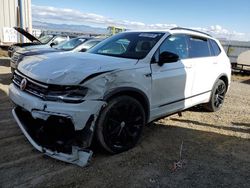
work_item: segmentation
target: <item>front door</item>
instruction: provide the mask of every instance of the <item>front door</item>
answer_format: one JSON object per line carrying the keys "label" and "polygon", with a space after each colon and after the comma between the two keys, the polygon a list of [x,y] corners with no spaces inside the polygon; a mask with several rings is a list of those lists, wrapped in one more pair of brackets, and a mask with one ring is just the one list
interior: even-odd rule
{"label": "front door", "polygon": [[[161,115],[166,114],[185,108],[188,104],[185,104],[185,99],[190,97],[192,93],[193,70],[192,63],[188,58],[188,47],[186,37],[187,36],[178,34],[169,36],[161,45],[154,56],[156,62],[151,64],[152,76],[152,97],[151,102],[152,116],[156,117]],[[157,63],[158,57],[162,52],[169,52],[179,55],[179,61],[169,63],[165,63],[161,66]]]}

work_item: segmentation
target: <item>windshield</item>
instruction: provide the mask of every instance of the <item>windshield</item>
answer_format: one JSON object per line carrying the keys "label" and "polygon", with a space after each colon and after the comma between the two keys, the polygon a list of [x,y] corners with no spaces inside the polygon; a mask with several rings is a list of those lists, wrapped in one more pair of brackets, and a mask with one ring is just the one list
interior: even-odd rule
{"label": "windshield", "polygon": [[49,42],[53,37],[53,35],[45,35],[38,38],[38,39],[41,43],[45,44]]}
{"label": "windshield", "polygon": [[74,38],[72,39],[71,39],[60,44],[55,47],[56,49],[63,50],[68,51],[66,50],[71,50],[75,48],[86,41],[86,39],[84,38]]}
{"label": "windshield", "polygon": [[119,57],[136,59],[140,59],[144,58],[159,40],[164,34],[165,33],[155,32],[124,32],[126,33],[121,33],[113,36],[102,42],[88,51],[90,53]]}

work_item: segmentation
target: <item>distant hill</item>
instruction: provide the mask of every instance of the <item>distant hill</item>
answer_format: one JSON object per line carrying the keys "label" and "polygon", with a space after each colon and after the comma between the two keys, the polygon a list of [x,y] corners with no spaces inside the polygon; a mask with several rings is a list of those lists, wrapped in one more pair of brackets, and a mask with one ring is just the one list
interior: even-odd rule
{"label": "distant hill", "polygon": [[85,25],[78,25],[60,24],[56,24],[44,22],[37,21],[33,21],[32,24],[34,29],[49,30],[63,31],[76,32],[83,32],[95,34],[105,34],[107,33],[107,29],[105,28],[93,27]]}

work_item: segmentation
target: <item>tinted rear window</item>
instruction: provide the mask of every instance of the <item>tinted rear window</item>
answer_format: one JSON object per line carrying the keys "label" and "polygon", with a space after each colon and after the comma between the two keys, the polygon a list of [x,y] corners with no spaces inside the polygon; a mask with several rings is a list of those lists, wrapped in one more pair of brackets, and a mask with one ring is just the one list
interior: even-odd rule
{"label": "tinted rear window", "polygon": [[213,56],[218,56],[221,52],[221,50],[218,45],[214,40],[210,39],[209,38],[211,49],[212,54],[213,52]]}
{"label": "tinted rear window", "polygon": [[210,56],[210,52],[208,40],[205,38],[198,37],[192,36],[191,35],[188,39],[189,47],[189,57],[191,58],[206,57]]}

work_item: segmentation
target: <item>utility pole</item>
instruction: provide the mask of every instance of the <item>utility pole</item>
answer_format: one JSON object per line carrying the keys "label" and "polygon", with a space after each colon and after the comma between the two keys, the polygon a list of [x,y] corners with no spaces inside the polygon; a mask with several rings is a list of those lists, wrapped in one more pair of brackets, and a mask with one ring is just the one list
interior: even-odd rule
{"label": "utility pole", "polygon": [[[20,27],[24,29],[23,26],[23,0],[18,0],[19,14],[19,19]],[[24,40],[23,35],[20,35],[20,39],[23,44]]]}

